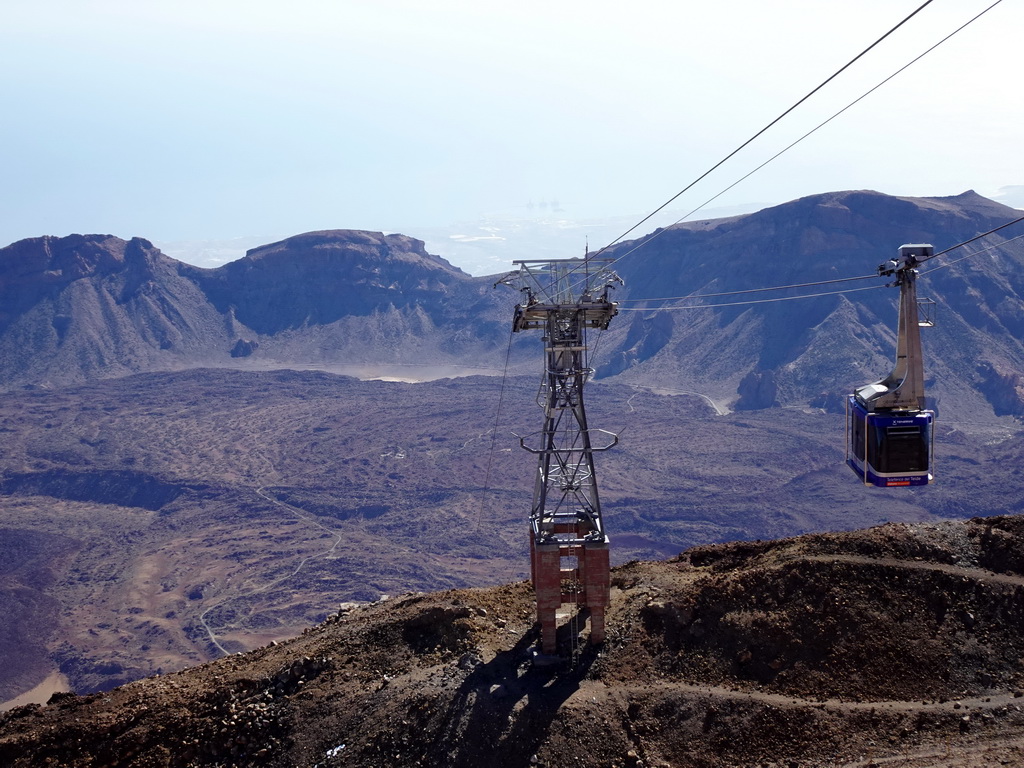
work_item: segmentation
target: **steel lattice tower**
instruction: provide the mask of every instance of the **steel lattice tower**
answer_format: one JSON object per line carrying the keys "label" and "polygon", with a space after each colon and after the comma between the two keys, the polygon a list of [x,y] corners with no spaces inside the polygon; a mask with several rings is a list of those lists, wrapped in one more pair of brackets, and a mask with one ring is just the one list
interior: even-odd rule
{"label": "steel lattice tower", "polygon": [[609,289],[622,280],[609,269],[611,259],[515,260],[520,269],[499,282],[517,287],[526,294],[526,300],[514,308],[513,331],[539,329],[544,331],[545,369],[537,402],[544,410],[543,430],[519,440],[522,447],[539,458],[530,518],[531,575],[536,594],[542,649],[546,654],[556,653],[556,612],[563,603],[575,603],[578,611],[586,608],[590,616],[592,644],[604,641],[604,617],[609,598],[609,541],[603,525],[593,454],[611,448],[618,440],[613,433],[588,427],[582,388],[593,372],[588,364],[587,329],[606,329],[618,306],[607,297]]}

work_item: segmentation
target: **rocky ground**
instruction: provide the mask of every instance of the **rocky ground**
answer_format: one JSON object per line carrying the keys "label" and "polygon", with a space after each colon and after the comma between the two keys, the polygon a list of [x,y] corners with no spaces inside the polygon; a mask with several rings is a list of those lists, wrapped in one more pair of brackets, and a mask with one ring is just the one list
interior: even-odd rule
{"label": "rocky ground", "polygon": [[934,766],[1019,765],[1024,761],[1024,636],[1024,518],[1006,516],[961,522],[889,524],[864,531],[699,547],[664,562],[632,562],[614,569],[607,642],[597,650],[575,642],[587,635],[583,622],[568,620],[561,628],[562,659],[538,657],[529,584],[400,596],[370,604],[346,604],[328,620],[291,640],[84,697],[56,693],[48,705],[15,708],[0,718],[0,764],[13,766],[481,766]]}

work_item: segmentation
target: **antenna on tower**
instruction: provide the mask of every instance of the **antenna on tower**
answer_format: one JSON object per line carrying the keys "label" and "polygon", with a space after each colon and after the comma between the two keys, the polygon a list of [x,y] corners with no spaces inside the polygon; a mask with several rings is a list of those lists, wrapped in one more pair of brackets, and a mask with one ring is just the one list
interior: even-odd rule
{"label": "antenna on tower", "polygon": [[[577,611],[588,610],[591,644],[603,643],[605,610],[609,603],[610,577],[609,540],[603,525],[593,454],[612,448],[619,440],[616,434],[588,426],[582,390],[594,371],[589,367],[586,330],[607,328],[618,307],[609,297],[609,290],[624,282],[609,267],[613,259],[585,259],[513,261],[520,268],[497,283],[519,288],[526,299],[514,308],[513,331],[543,329],[545,368],[538,403],[545,412],[542,430],[520,439],[521,447],[539,459],[530,518],[531,574],[536,596],[542,653],[557,653],[557,611],[564,603],[575,603]],[[586,267],[584,277],[580,276],[579,266]]]}

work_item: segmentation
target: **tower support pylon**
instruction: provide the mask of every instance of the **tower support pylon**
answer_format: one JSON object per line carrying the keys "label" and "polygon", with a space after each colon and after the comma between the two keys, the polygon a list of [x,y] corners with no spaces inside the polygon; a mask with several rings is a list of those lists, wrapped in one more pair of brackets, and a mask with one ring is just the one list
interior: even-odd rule
{"label": "tower support pylon", "polygon": [[544,330],[545,367],[537,402],[545,413],[542,430],[519,440],[522,447],[539,459],[529,523],[531,576],[535,590],[542,651],[546,654],[557,654],[557,616],[560,608],[569,602],[578,615],[585,609],[590,616],[590,642],[603,643],[605,611],[609,603],[609,538],[604,530],[593,455],[617,444],[617,437],[609,431],[589,428],[582,389],[594,371],[588,366],[587,329],[606,329],[618,306],[608,298],[609,289],[622,280],[609,269],[610,260],[581,259],[515,261],[520,268],[499,282],[521,288],[526,300],[515,308],[513,331],[537,329]]}

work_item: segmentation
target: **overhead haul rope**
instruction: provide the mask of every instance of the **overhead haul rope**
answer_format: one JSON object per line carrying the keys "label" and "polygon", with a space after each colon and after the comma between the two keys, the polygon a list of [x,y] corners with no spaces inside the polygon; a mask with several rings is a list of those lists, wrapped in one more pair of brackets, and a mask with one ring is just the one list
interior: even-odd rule
{"label": "overhead haul rope", "polygon": [[594,254],[595,257],[620,241],[625,237],[665,208],[741,151],[792,112],[901,27],[933,1],[927,0],[923,4],[843,66],[735,149],[664,203]]}
{"label": "overhead haul rope", "polygon": [[602,248],[586,258],[591,259],[596,257],[613,246],[676,200],[773,127],[882,42],[930,4],[934,0],[928,0],[924,3],[817,86],[719,161],[665,202]]}
{"label": "overhead haul rope", "polygon": [[[1024,221],[1024,214],[1012,220],[960,243],[949,247],[944,250],[919,260],[921,262],[942,256],[952,251],[984,238],[999,231],[1022,221]],[[942,266],[954,263],[968,257],[966,256]],[[1016,237],[1005,242],[1018,239]],[[933,271],[942,267],[936,267]],[[990,250],[990,248],[983,250]]]}
{"label": "overhead haul rope", "polygon": [[[996,0],[993,3],[843,108],[712,197],[677,220],[671,226],[681,223],[788,151],[858,103],[967,27],[1000,3],[1003,0]],[[689,185],[676,195],[610,243],[594,253],[591,258],[612,247],[635,229],[658,213],[757,138],[799,105],[914,16],[929,3],[925,3],[806,96]],[[632,248],[614,259],[613,263],[617,262],[649,243],[668,229],[662,228],[641,240]]]}
{"label": "overhead haul rope", "polygon": [[671,310],[710,309],[722,307],[744,306],[826,296],[837,295],[862,291],[872,290],[885,287],[885,285],[877,285],[863,288],[857,288],[787,297],[780,297],[745,301],[709,304],[680,305],[650,308],[651,307],[620,307],[618,311],[632,311],[645,312]]}
{"label": "overhead haul rope", "polygon": [[666,297],[639,299],[620,299],[617,304],[637,302],[669,301],[699,299],[728,296],[769,291],[800,288],[860,280],[878,278],[876,274],[796,284],[732,291],[672,297]]}
{"label": "overhead haul rope", "polygon": [[[781,156],[839,116],[847,111],[964,29],[1002,1],[997,0],[994,3],[884,79],[870,89],[822,122],[725,188],[701,204],[672,223],[670,227],[680,223],[690,217]],[[661,228],[649,237],[640,241],[636,246],[615,259],[619,261],[645,245],[668,229]],[[666,206],[662,206],[650,216],[652,216]],[[615,244],[615,241],[605,248]]]}
{"label": "overhead haul rope", "polygon": [[1001,247],[1009,243],[1017,240],[1024,239],[1024,234],[1022,234],[1004,241],[968,254],[952,261],[941,264],[921,273],[922,277],[949,266],[972,257]]}

